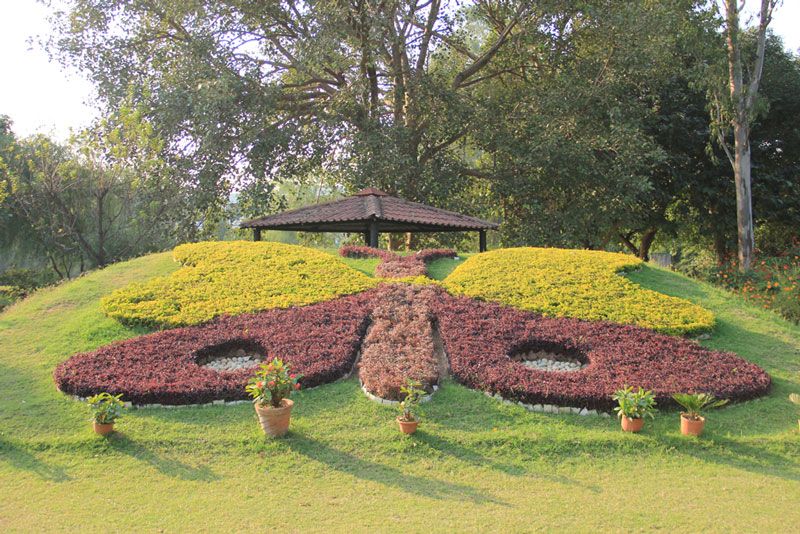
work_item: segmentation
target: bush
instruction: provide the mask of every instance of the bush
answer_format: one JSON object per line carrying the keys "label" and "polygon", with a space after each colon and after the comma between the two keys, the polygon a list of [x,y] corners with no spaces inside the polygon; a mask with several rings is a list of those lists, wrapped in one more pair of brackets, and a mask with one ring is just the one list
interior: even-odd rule
{"label": "bush", "polygon": [[267,309],[306,305],[362,291],[376,285],[378,281],[352,269],[327,253],[303,247],[278,243],[237,241],[239,242],[210,242],[182,245],[174,248],[174,259],[183,266],[169,277],[160,277],[116,291],[101,301],[106,314],[124,323],[161,327],[171,327],[198,324],[209,321],[219,316],[254,312]]}
{"label": "bush", "polygon": [[205,325],[168,330],[108,345],[92,352],[76,355],[59,365],[54,372],[55,382],[61,391],[84,398],[101,391],[124,395],[125,399],[136,404],[185,404],[206,403],[216,400],[242,400],[248,397],[245,387],[256,368],[227,372],[218,372],[199,364],[206,360],[209,350],[242,345],[255,348],[269,359],[279,356],[300,376],[303,387],[311,387],[338,379],[352,371],[360,341],[367,327],[371,294],[367,292],[305,307],[264,311],[260,313],[221,318]]}
{"label": "bush", "polygon": [[50,270],[45,270],[21,268],[10,268],[0,273],[0,286],[11,286],[16,287],[28,292],[38,288],[52,284],[58,281],[57,275]]}
{"label": "bush", "polygon": [[623,272],[641,266],[641,260],[627,255],[594,251],[533,248],[515,248],[491,251],[471,257],[452,272],[445,280],[443,284],[451,293],[504,303],[525,310],[535,311],[551,317],[572,317],[590,320],[604,320],[627,324],[634,324],[670,334],[691,334],[711,330],[714,325],[714,317],[712,313],[683,299],[672,297],[640,287],[625,278]]}
{"label": "bush", "polygon": [[800,322],[800,248],[780,256],[756,258],[749,273],[739,273],[737,261],[732,260],[719,264],[715,264],[699,274],[701,278],[738,294],[761,308],[775,310],[791,321]]}
{"label": "bush", "polygon": [[384,399],[403,400],[402,388],[408,379],[418,382],[429,392],[439,380],[439,370],[433,340],[432,317],[428,302],[433,293],[433,288],[396,285],[379,287],[374,293],[376,306],[372,313],[372,324],[362,348],[359,373],[362,382],[367,391]]}
{"label": "bush", "polygon": [[[690,340],[658,333],[636,326],[562,318],[548,318],[494,303],[480,302],[464,297],[452,297],[441,293],[432,303],[453,376],[464,385],[528,404],[548,404],[606,410],[615,406],[610,395],[627,384],[636,384],[654,392],[658,405],[674,405],[672,394],[688,391],[702,391],[730,400],[743,400],[766,394],[771,384],[770,376],[757,366],[733,354],[709,350]],[[530,368],[510,358],[510,354],[541,350],[579,355],[589,366],[575,372],[551,372]]]}
{"label": "bush", "polygon": [[25,292],[21,287],[1,285],[0,288],[0,311],[25,296]]}
{"label": "bush", "polygon": [[427,275],[427,268],[426,264],[441,258],[455,258],[457,254],[453,249],[426,249],[407,256],[401,256],[385,250],[364,246],[347,245],[340,248],[340,255],[349,258],[360,258],[375,257],[381,259],[375,270],[376,277],[397,279],[408,278],[413,278]]}

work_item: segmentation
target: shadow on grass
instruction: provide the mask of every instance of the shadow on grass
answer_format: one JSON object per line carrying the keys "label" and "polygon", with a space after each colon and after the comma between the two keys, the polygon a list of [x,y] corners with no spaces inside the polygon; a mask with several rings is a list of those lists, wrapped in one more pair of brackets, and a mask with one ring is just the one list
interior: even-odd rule
{"label": "shadow on grass", "polygon": [[192,466],[175,459],[159,455],[122,433],[116,432],[108,436],[107,441],[110,448],[116,451],[148,464],[163,474],[170,477],[190,481],[203,481],[208,482],[221,479],[208,466]]}
{"label": "shadow on grass", "polygon": [[589,486],[584,482],[579,482],[562,475],[548,474],[528,469],[523,466],[503,462],[480,453],[476,449],[463,445],[439,435],[432,434],[419,429],[414,435],[415,439],[442,454],[447,455],[476,467],[490,468],[512,476],[525,476],[545,479],[551,482],[571,486],[579,486],[594,493],[599,493],[600,489],[596,486]]}
{"label": "shadow on grass", "polygon": [[44,462],[29,452],[5,440],[0,439],[0,461],[4,461],[14,469],[28,472],[44,480],[55,482],[60,482],[69,481],[70,479],[65,470],[59,466]]}
{"label": "shadow on grass", "polygon": [[292,432],[284,443],[291,450],[312,460],[359,479],[399,489],[405,492],[440,500],[447,499],[462,501],[466,500],[479,504],[487,503],[508,506],[508,503],[492,497],[482,490],[473,486],[410,474],[393,467],[367,460],[350,453],[342,451],[306,435]]}
{"label": "shadow on grass", "polygon": [[795,452],[787,451],[786,455],[776,453],[765,446],[755,446],[727,438],[714,436],[705,436],[698,438],[689,438],[681,436],[662,436],[656,436],[659,442],[669,447],[679,454],[699,460],[733,468],[761,475],[793,481],[800,481],[800,447],[792,444],[787,444],[788,448],[795,447]]}

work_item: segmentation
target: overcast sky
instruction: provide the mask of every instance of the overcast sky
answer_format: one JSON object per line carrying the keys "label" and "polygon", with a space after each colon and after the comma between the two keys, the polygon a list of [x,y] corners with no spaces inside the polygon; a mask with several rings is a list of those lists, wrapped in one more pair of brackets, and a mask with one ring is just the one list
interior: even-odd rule
{"label": "overcast sky", "polygon": [[[29,39],[47,35],[49,28],[46,18],[49,10],[34,0],[0,0],[0,114],[9,115],[14,123],[14,131],[22,137],[37,132],[47,133],[59,139],[66,139],[71,129],[78,129],[89,124],[95,115],[91,102],[93,95],[92,84],[78,72],[66,72],[58,63],[49,61],[47,54],[36,46],[28,43]],[[783,38],[787,47],[797,51],[800,47],[800,0],[785,0],[776,12],[772,26],[773,30]],[[748,0],[748,10],[752,11],[758,2],[754,0]]]}

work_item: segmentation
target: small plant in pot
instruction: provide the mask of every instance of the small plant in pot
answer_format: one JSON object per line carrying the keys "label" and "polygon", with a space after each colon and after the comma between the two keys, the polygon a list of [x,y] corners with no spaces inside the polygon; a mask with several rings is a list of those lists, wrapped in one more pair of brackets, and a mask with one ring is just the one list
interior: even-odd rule
{"label": "small plant in pot", "polygon": [[[789,400],[793,403],[797,405],[800,405],[800,394],[793,393],[789,395]],[[800,427],[800,419],[798,419],[798,424]]]}
{"label": "small plant in pot", "polygon": [[420,403],[425,392],[421,387],[421,383],[407,378],[406,384],[401,387],[401,393],[404,394],[404,399],[399,403],[400,415],[396,418],[400,429],[404,434],[413,434],[417,429],[419,423],[420,409]]}
{"label": "small plant in pot", "polygon": [[647,391],[640,387],[634,391],[633,386],[629,386],[617,391],[612,395],[612,399],[618,402],[618,406],[614,409],[617,413],[620,419],[622,429],[627,432],[639,432],[643,427],[645,417],[655,418],[653,414],[656,404],[655,397],[652,391]]}
{"label": "small plant in pot", "polygon": [[299,380],[301,376],[290,372],[290,366],[277,357],[270,362],[261,365],[246,387],[246,391],[253,397],[254,407],[260,423],[266,435],[273,437],[283,436],[288,430],[293,405],[293,401],[288,398],[293,391],[300,389]]}
{"label": "small plant in pot", "polygon": [[690,394],[683,393],[673,395],[673,399],[686,410],[681,413],[681,434],[688,435],[698,436],[702,434],[705,423],[705,417],[701,416],[701,411],[720,407],[728,403],[728,399],[716,399],[713,395],[705,393],[700,393]]}
{"label": "small plant in pot", "polygon": [[93,429],[97,434],[105,436],[113,432],[115,421],[121,417],[124,406],[121,394],[114,396],[107,392],[102,392],[87,399],[88,404],[92,412]]}

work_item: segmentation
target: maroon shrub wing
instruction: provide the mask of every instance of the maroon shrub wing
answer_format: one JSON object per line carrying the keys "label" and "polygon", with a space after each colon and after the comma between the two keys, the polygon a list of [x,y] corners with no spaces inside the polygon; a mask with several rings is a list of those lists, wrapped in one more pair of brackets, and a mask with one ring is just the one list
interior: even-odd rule
{"label": "maroon shrub wing", "polygon": [[169,330],[111,344],[92,352],[76,355],[59,365],[54,372],[55,382],[62,392],[83,397],[102,391],[123,394],[123,398],[136,404],[185,404],[206,403],[215,400],[238,400],[247,398],[244,387],[255,369],[221,373],[201,366],[197,361],[198,355],[207,354],[210,348],[234,345],[258,348],[267,358],[280,357],[291,365],[292,371],[303,375],[302,387],[311,387],[336,380],[350,372],[368,321],[371,293],[357,295],[299,308],[293,308],[222,318],[206,325]]}
{"label": "maroon shrub wing", "polygon": [[[725,399],[744,400],[768,393],[771,381],[767,372],[733,354],[708,350],[689,340],[661,334],[639,327],[561,318],[548,318],[498,304],[451,296],[440,288],[391,285],[309,306],[218,319],[206,325],[168,330],[108,345],[92,352],[76,355],[56,367],[54,375],[57,386],[66,393],[84,397],[103,391],[122,393],[124,398],[137,404],[189,404],[246,399],[244,387],[253,370],[220,373],[197,364],[209,351],[234,345],[255,348],[270,358],[279,356],[289,362],[295,372],[303,374],[302,385],[306,388],[333,381],[351,372],[360,346],[362,350],[360,376],[368,390],[385,398],[399,398],[399,386],[409,377],[422,381],[427,388],[440,379],[432,338],[432,327],[438,326],[453,376],[464,385],[530,404],[550,404],[606,410],[614,406],[609,396],[624,385],[641,386],[654,391],[660,405],[672,404],[671,395],[678,392],[706,392]],[[588,363],[582,371],[552,372],[529,368],[510,356],[526,350],[550,350],[555,347]],[[374,308],[374,325],[362,347],[362,340]]]}
{"label": "maroon shrub wing", "polygon": [[[493,303],[481,302],[440,292],[433,306],[454,377],[464,385],[530,404],[549,404],[607,410],[615,404],[609,398],[614,391],[626,385],[639,386],[653,390],[660,405],[673,405],[672,394],[680,392],[705,392],[732,400],[744,400],[768,393],[771,382],[769,375],[759,367],[733,354],[709,350],[690,340],[661,334],[640,327],[562,318],[548,318]],[[556,346],[567,352],[578,354],[589,364],[585,369],[572,372],[555,372],[532,369],[508,357],[515,352]]]}

